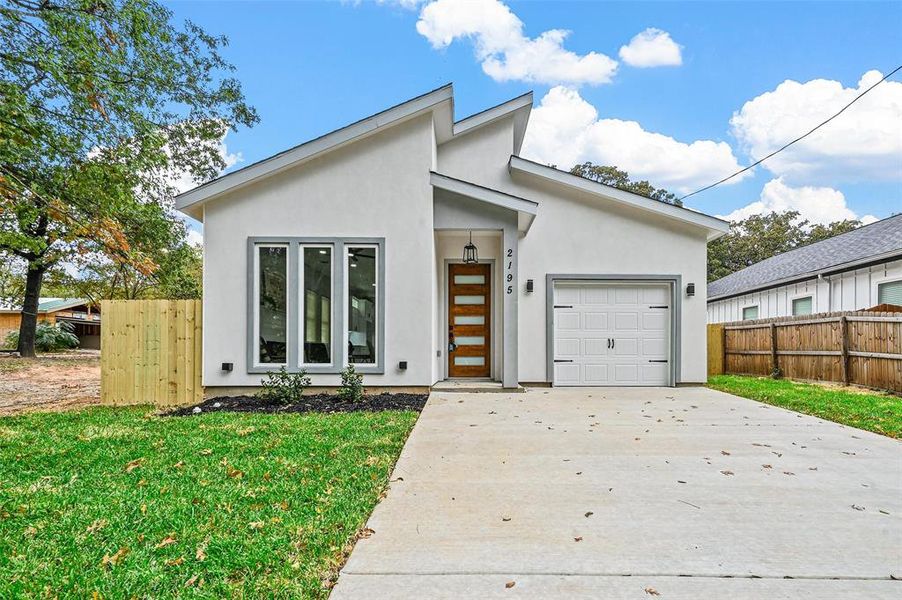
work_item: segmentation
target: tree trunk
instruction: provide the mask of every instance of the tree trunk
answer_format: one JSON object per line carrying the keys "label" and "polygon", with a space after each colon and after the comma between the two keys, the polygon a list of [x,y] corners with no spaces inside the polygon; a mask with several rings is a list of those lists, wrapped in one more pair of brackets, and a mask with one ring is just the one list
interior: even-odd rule
{"label": "tree trunk", "polygon": [[25,296],[19,333],[19,337],[17,350],[21,357],[35,357],[35,341],[39,299],[44,275],[47,267],[37,266],[33,263],[29,263],[26,278]]}

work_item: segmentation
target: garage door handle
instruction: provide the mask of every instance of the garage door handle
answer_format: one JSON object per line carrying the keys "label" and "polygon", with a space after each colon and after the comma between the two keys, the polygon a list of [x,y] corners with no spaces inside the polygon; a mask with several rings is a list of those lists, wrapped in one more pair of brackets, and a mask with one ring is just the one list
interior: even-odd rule
{"label": "garage door handle", "polygon": [[670,307],[667,305],[652,305],[648,307],[651,309],[666,309]]}
{"label": "garage door handle", "polygon": [[573,308],[573,306],[571,305],[554,305],[554,308]]}
{"label": "garage door handle", "polygon": [[654,363],[666,363],[669,361],[665,359],[651,359],[647,362]]}
{"label": "garage door handle", "polygon": [[554,359],[554,363],[571,363],[574,361],[571,359]]}

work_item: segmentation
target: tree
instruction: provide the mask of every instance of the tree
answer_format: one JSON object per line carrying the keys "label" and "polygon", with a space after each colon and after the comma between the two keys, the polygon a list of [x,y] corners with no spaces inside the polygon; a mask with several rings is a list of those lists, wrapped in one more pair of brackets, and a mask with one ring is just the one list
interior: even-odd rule
{"label": "tree", "polygon": [[708,244],[708,282],[716,280],[778,254],[855,229],[862,224],[858,221],[846,220],[823,225],[810,226],[808,221],[799,219],[800,214],[796,211],[779,212],[759,215],[753,215],[743,220],[732,222],[730,233]]}
{"label": "tree", "polygon": [[647,181],[632,181],[628,173],[613,166],[606,166],[596,165],[590,162],[584,162],[573,167],[570,172],[581,177],[656,200],[682,207],[682,203],[676,195],[662,188],[656,188]]}
{"label": "tree", "polygon": [[185,172],[199,182],[217,175],[226,165],[218,147],[227,130],[256,123],[257,113],[245,103],[239,83],[227,74],[234,69],[219,55],[226,38],[209,35],[190,21],[179,27],[173,24],[171,12],[153,0],[0,0],[0,253],[21,259],[25,265],[23,312],[18,349],[22,356],[33,356],[37,306],[45,274],[56,265],[79,256],[101,253],[148,276],[158,269],[147,242],[171,225],[172,174]]}

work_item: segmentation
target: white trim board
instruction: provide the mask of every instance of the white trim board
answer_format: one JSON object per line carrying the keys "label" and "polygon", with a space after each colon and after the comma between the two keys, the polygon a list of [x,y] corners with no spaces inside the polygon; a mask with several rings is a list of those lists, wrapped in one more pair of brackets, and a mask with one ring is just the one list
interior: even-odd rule
{"label": "white trim board", "polygon": [[512,174],[516,172],[534,176],[616,202],[658,214],[708,229],[707,240],[711,241],[729,232],[730,224],[728,222],[700,212],[659,201],[592,181],[585,178],[512,155],[509,160],[509,170]]}

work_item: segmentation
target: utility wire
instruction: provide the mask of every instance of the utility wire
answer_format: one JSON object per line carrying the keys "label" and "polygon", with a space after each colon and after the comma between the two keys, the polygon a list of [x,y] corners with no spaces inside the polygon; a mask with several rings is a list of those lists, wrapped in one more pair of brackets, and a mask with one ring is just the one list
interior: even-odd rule
{"label": "utility wire", "polygon": [[840,115],[866,94],[902,69],[902,65],[900,65],[880,80],[862,92],[840,110],[836,113],[807,132],[767,155],[751,164],[716,182],[699,189],[679,198],[680,201],[715,187],[753,168],[798,142],[810,135]]}

